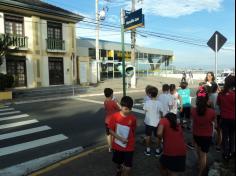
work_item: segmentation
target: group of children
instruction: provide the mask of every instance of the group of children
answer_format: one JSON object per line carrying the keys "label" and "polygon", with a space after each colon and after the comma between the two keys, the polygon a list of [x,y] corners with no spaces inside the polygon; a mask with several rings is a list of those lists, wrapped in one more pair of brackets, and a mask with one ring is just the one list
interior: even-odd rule
{"label": "group of children", "polygon": [[[146,95],[144,99],[144,104],[143,108],[145,112],[145,117],[144,121],[145,127],[145,142],[146,146],[144,154],[148,156],[152,155],[151,146],[151,138],[153,134],[156,138],[156,148],[154,152],[156,157],[160,157],[160,171],[163,176],[175,175],[176,173],[185,171],[186,159],[186,155],[187,151],[184,137],[183,128],[186,128],[192,131],[193,140],[189,145],[195,146],[198,157],[198,175],[201,176],[206,169],[207,161],[207,154],[212,143],[213,130],[216,129],[218,138],[217,145],[218,150],[221,142],[220,137],[222,131],[222,147],[224,159],[231,157],[234,149],[234,129],[235,111],[234,107],[235,103],[234,75],[226,80],[224,89],[218,96],[217,87],[213,83],[209,89],[209,85],[200,85],[196,94],[196,106],[191,107],[191,101],[190,92],[187,82],[181,82],[180,89],[177,90],[175,84],[164,84],[162,88],[162,92],[158,97],[158,89],[153,86],[146,86]],[[124,96],[121,100],[120,105],[113,95],[113,90],[107,87],[104,91],[106,98],[104,104],[106,115],[106,119],[105,123],[106,127],[109,150],[113,152],[113,162],[117,164],[117,176],[129,176],[131,172],[134,150],[135,140],[136,118],[131,112],[133,105],[133,99],[128,96]],[[187,126],[184,125],[184,116]]]}

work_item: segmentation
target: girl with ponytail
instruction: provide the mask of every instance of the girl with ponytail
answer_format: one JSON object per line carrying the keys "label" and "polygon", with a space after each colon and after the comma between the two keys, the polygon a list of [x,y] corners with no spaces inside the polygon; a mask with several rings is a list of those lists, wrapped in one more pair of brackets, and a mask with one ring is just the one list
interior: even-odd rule
{"label": "girl with ponytail", "polygon": [[167,113],[164,118],[161,119],[159,123],[157,135],[160,141],[161,140],[163,139],[163,153],[160,158],[161,168],[160,167],[161,175],[164,176],[174,176],[179,172],[184,172],[185,170],[186,154],[186,145],[184,141],[184,137],[183,132],[181,126],[177,123],[177,119],[176,114],[172,113]]}
{"label": "girl with ponytail", "polygon": [[200,86],[197,92],[196,107],[192,108],[191,114],[193,121],[193,136],[196,146],[198,157],[199,171],[198,176],[201,176],[205,174],[206,167],[207,163],[207,154],[209,151],[210,145],[212,141],[213,122],[214,122],[216,123],[215,118],[216,120],[216,115],[214,110],[208,107],[208,98],[209,100],[208,93],[206,87],[202,86]]}

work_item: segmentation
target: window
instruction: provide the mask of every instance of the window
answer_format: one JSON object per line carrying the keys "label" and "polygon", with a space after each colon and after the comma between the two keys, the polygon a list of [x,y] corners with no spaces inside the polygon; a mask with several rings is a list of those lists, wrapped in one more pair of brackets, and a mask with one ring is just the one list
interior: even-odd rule
{"label": "window", "polygon": [[5,17],[5,33],[8,34],[23,36],[24,34],[23,21],[23,17],[15,16],[6,14],[4,15]]}
{"label": "window", "polygon": [[58,23],[49,22],[47,23],[48,39],[53,39],[62,40],[62,24]]}
{"label": "window", "polygon": [[96,59],[96,50],[93,48],[89,48],[89,57],[93,58],[91,59]]}

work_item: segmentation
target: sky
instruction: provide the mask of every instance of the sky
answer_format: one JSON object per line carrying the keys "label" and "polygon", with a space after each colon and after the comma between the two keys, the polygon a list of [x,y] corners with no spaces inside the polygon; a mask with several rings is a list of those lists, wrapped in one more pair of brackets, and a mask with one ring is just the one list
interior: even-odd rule
{"label": "sky", "polygon": [[[145,28],[138,28],[137,45],[145,47],[170,50],[174,51],[174,60],[172,64],[177,67],[188,68],[201,68],[210,70],[214,70],[215,58],[214,52],[208,47],[199,46],[182,43],[162,38],[155,37],[145,34],[145,32],[149,31],[163,34],[167,36],[178,36],[189,40],[194,43],[205,45],[215,31],[218,31],[226,37],[227,41],[222,50],[219,51],[218,56],[218,65],[219,69],[228,68],[235,68],[235,0],[137,0],[136,9],[142,8],[145,15]],[[82,37],[95,38],[95,0],[43,0],[49,3],[55,5],[79,14],[85,17],[85,22],[81,22],[77,24],[77,37]],[[120,42],[121,40],[119,25],[120,25],[120,9],[131,10],[131,0],[99,0],[99,10],[106,9],[106,19],[102,22],[100,32],[100,39]],[[125,42],[130,43],[130,33],[125,33]],[[117,26],[109,29],[108,25]]]}

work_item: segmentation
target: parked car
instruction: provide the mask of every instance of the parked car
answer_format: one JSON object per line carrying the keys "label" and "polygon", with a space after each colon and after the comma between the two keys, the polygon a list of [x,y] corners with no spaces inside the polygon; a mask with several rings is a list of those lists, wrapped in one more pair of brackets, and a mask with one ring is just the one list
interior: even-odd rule
{"label": "parked car", "polygon": [[234,73],[232,72],[234,71],[228,70],[223,71],[220,75],[221,76],[217,76],[217,80],[216,81],[218,85],[223,86],[225,82],[225,78]]}

